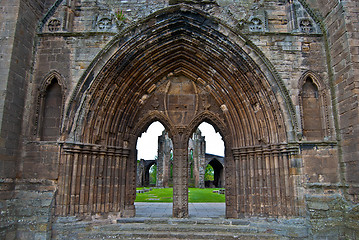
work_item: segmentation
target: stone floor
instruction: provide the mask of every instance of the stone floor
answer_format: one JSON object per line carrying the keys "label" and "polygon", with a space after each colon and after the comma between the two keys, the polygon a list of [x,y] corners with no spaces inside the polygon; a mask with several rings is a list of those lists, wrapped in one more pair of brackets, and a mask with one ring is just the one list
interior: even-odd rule
{"label": "stone floor", "polygon": [[[189,217],[204,218],[225,218],[225,203],[188,203],[189,207]],[[159,203],[139,202],[135,202],[136,212],[136,217],[151,217],[155,218],[166,217],[172,217],[172,203]]]}

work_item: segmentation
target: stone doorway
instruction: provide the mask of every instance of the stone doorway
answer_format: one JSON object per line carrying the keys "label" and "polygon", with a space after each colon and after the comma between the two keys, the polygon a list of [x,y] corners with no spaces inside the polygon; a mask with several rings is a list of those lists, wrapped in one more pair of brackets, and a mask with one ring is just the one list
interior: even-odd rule
{"label": "stone doorway", "polygon": [[[141,134],[137,141],[137,150],[140,160],[137,160],[137,187],[147,187],[170,188],[174,187],[173,176],[173,160],[175,156],[173,154],[173,142],[166,130],[162,130],[162,134],[159,135],[164,126],[156,120],[155,124],[151,123],[144,133]],[[204,127],[205,134],[203,136],[199,127],[193,132],[188,142],[188,160],[187,168],[181,171],[188,171],[188,177],[187,188],[192,187],[201,188],[205,188],[205,175],[204,170],[208,164],[212,164],[215,168],[214,179],[211,179],[211,188],[216,187],[224,187],[224,157],[211,154],[207,154],[206,145],[207,141],[213,147],[219,148],[218,153],[223,154],[223,143],[222,138],[219,133],[216,134],[213,126],[207,123]],[[159,216],[162,211],[168,215],[168,206],[173,204],[161,204],[140,202],[135,204],[136,208],[136,216],[142,216],[146,213],[155,216]],[[205,212],[209,209],[203,207],[203,204],[191,204],[187,203],[193,211],[190,216],[205,216],[210,217],[211,211]],[[143,160],[145,150],[149,152],[148,148],[156,148],[155,141],[158,142],[157,155],[151,152],[152,155],[148,155],[146,159],[151,159],[155,158],[155,160]],[[149,169],[156,165],[157,169],[156,179],[156,183],[150,181],[150,174],[153,175]],[[147,210],[145,206],[156,206],[156,212]],[[225,214],[216,208],[214,216],[223,215]],[[148,189],[136,191],[136,196],[148,191]],[[210,203],[214,200],[207,199]],[[220,192],[224,195],[224,190]],[[225,206],[224,203],[218,205]],[[151,134],[151,138],[147,135]],[[207,135],[207,140],[204,139]],[[157,199],[154,196],[153,200]],[[161,209],[162,205],[165,208]]]}
{"label": "stone doorway", "polygon": [[[189,178],[191,166],[189,157],[190,153],[188,140],[201,122],[208,121],[212,124],[219,119],[209,112],[197,120],[198,113],[202,112],[210,107],[210,98],[200,86],[184,75],[180,74],[177,75],[169,76],[158,88],[148,102],[153,109],[153,103],[150,104],[152,99],[156,104],[160,98],[168,120],[164,121],[157,113],[152,111],[150,116],[145,115],[144,119],[138,122],[143,124],[138,126],[138,129],[147,129],[147,126],[151,125],[153,121],[159,121],[165,128],[168,135],[172,139],[170,146],[173,153],[173,160],[169,161],[172,165],[173,179],[173,217],[188,217],[188,194]],[[158,169],[164,168],[169,171],[169,164],[162,164],[162,162],[157,162]],[[137,136],[143,133],[141,130]],[[158,172],[166,172],[162,170]]]}
{"label": "stone doorway", "polygon": [[63,130],[59,169],[59,188],[56,205],[57,215],[67,215],[116,212],[123,217],[135,216],[136,176],[136,142],[138,137],[154,120],[162,123],[173,142],[173,216],[179,218],[188,217],[188,140],[201,122],[210,122],[221,134],[226,147],[225,160],[226,218],[236,218],[243,216],[285,216],[298,214],[296,192],[296,162],[297,146],[291,145],[297,125],[294,108],[284,84],[261,52],[254,48],[242,37],[225,26],[190,8],[181,6],[168,12],[164,11],[140,24],[136,28],[113,40],[85,71],[66,109]]}
{"label": "stone doorway", "polygon": [[153,163],[149,165],[146,167],[144,176],[145,176],[144,182],[144,186],[147,187],[157,186],[156,185],[157,180],[156,176],[151,175],[155,168],[156,170],[157,166],[157,165],[154,161]]}
{"label": "stone doorway", "polygon": [[211,187],[220,188],[224,187],[224,167],[220,161],[215,158],[213,158],[207,165],[207,166],[210,165],[213,169],[214,173],[214,177],[213,181],[208,181],[206,184],[205,182],[205,187]]}

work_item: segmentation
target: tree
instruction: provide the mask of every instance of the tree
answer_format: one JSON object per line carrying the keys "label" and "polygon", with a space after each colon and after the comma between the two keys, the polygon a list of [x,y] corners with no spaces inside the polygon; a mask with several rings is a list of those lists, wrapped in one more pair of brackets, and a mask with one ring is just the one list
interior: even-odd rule
{"label": "tree", "polygon": [[149,171],[150,179],[149,178],[149,183],[153,185],[156,185],[157,171],[157,166],[158,165],[154,164],[150,167]]}
{"label": "tree", "polygon": [[214,171],[213,167],[209,164],[208,164],[205,170],[205,181],[214,181]]}

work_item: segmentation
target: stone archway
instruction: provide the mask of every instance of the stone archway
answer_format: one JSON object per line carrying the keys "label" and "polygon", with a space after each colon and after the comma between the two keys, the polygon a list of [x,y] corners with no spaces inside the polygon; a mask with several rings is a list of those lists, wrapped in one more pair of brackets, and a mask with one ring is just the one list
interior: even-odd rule
{"label": "stone archway", "polygon": [[213,158],[213,159],[209,161],[207,165],[211,165],[212,169],[213,167],[214,174],[213,187],[219,188],[224,187],[224,173],[223,175],[224,166],[215,158]]}
{"label": "stone archway", "polygon": [[[139,166],[137,166],[137,186],[140,187],[149,187],[150,185],[150,171],[152,166],[157,165],[155,160],[145,160],[141,159]],[[138,169],[139,168],[141,169]]]}
{"label": "stone archway", "polygon": [[293,149],[287,143],[294,138],[293,131],[296,127],[295,117],[292,105],[284,86],[260,53],[250,47],[242,37],[216,20],[208,18],[201,12],[183,4],[155,14],[140,25],[114,40],[99,57],[94,60],[77,87],[67,110],[63,139],[67,140],[62,149],[60,162],[59,189],[57,201],[57,214],[62,215],[111,212],[118,212],[121,216],[130,217],[135,215],[134,205],[136,180],[136,142],[139,135],[154,121],[161,121],[173,142],[173,176],[174,192],[173,217],[188,217],[188,139],[201,122],[208,121],[221,133],[226,146],[225,159],[226,217],[236,218],[242,215],[297,215],[293,178],[290,172]]}

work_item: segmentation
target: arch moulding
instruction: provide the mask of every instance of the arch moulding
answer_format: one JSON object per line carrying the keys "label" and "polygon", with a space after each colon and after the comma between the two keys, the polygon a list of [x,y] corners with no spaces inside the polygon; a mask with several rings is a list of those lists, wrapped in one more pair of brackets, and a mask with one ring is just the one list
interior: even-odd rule
{"label": "arch moulding", "polygon": [[[276,216],[297,214],[293,177],[290,175],[292,150],[286,143],[295,139],[297,127],[293,105],[283,84],[264,55],[250,45],[246,39],[217,20],[207,16],[198,10],[182,4],[154,14],[136,26],[121,33],[96,57],[78,84],[66,110],[66,123],[63,127],[64,138],[73,144],[64,145],[61,154],[60,174],[57,213],[61,215],[112,212],[118,212],[122,216],[135,216],[134,206],[136,181],[136,138],[154,121],[159,120],[171,135],[174,146],[174,196],[173,217],[188,217],[188,211],[188,158],[188,139],[198,125],[205,120],[211,122],[222,135],[226,145],[225,161],[226,193],[226,216],[236,218],[242,215]],[[70,184],[76,184],[77,179],[94,179],[94,185],[84,182],[83,188],[69,187],[70,171],[77,173],[75,169],[86,169]]]}

